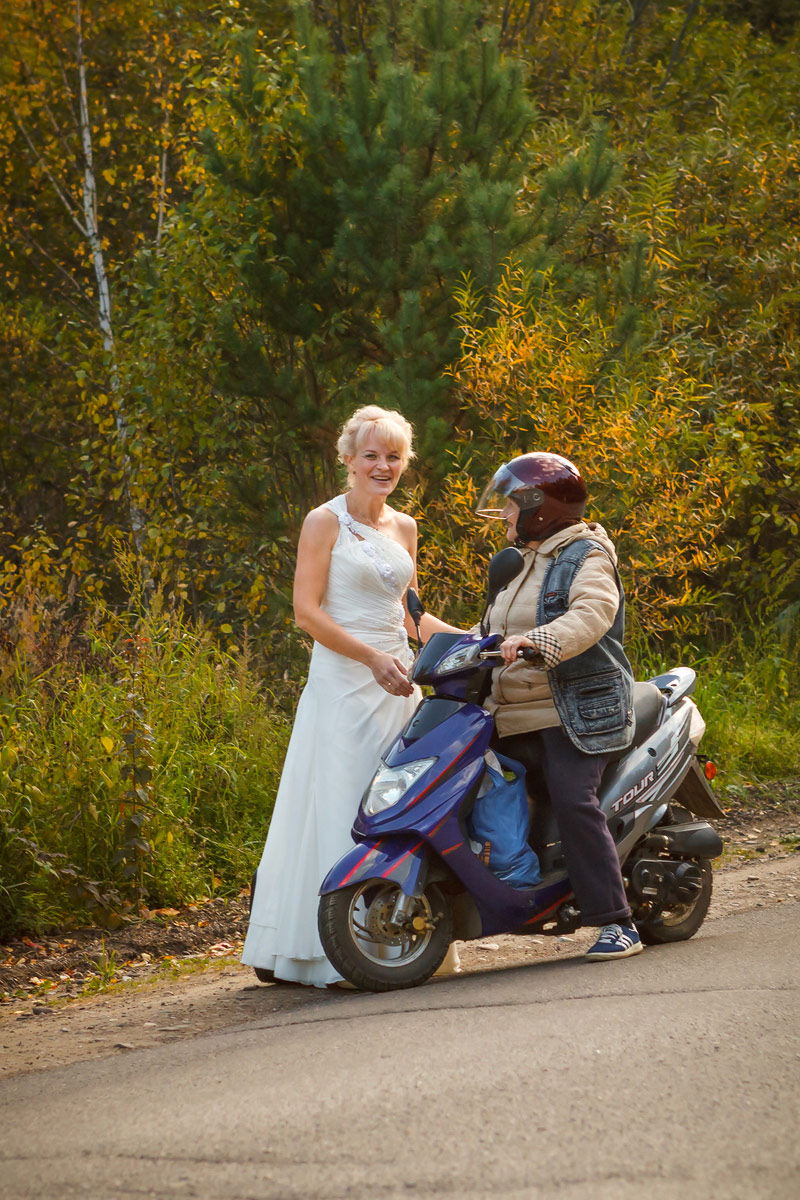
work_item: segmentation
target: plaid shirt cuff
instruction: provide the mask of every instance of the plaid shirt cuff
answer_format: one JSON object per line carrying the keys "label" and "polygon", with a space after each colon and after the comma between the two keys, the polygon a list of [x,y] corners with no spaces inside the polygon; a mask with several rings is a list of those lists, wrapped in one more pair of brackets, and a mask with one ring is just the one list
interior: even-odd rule
{"label": "plaid shirt cuff", "polygon": [[557,638],[543,626],[525,633],[527,637],[533,642],[543,659],[547,668],[551,669],[562,661],[562,648]]}

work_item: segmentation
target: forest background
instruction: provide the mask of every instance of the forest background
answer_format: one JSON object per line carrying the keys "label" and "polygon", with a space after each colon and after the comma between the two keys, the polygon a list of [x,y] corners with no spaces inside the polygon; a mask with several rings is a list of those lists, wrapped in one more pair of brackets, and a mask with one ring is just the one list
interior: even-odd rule
{"label": "forest background", "polygon": [[629,651],[641,676],[679,660],[698,668],[708,750],[720,759],[729,796],[750,782],[800,776],[800,719],[791,689],[799,665],[800,271],[800,15],[794,0],[324,0],[293,6],[266,0],[8,0],[0,20],[0,505],[0,937],[92,916],[110,925],[150,908],[239,891],[259,857],[307,652],[290,616],[294,546],[303,513],[342,487],[333,447],[340,421],[362,401],[398,407],[416,424],[418,455],[398,502],[420,520],[420,580],[430,610],[470,623],[478,610],[491,542],[472,513],[476,493],[501,460],[534,448],[556,449],[579,462],[590,484],[591,511],[617,538],[630,608]]}

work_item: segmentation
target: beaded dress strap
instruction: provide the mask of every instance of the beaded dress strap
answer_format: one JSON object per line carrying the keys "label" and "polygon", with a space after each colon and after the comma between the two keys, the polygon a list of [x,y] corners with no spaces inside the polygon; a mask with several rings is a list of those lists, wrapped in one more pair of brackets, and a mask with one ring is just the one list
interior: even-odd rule
{"label": "beaded dress strap", "polygon": [[[344,511],[338,508],[334,509],[340,526],[352,534],[367,557],[371,558],[382,580],[391,588],[392,592],[398,595],[401,588],[397,577],[391,567],[367,538],[362,538],[355,525],[362,522],[356,522],[345,506]],[[361,528],[369,529],[369,525]]]}

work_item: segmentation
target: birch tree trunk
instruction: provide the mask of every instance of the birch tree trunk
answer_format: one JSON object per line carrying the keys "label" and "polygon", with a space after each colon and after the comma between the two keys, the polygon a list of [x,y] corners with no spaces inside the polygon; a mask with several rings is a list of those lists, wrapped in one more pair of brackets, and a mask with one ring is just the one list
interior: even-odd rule
{"label": "birch tree trunk", "polygon": [[132,537],[136,551],[142,561],[146,530],[145,517],[132,494],[132,463],[129,451],[129,433],[115,344],[112,316],[111,292],[105,263],[97,213],[97,191],[89,110],[84,48],[81,0],[75,0],[76,55],[79,83],[79,110],[78,114],[83,160],[82,196],[84,233],[90,249],[97,288],[98,321],[108,365],[116,434],[120,453],[124,493]]}

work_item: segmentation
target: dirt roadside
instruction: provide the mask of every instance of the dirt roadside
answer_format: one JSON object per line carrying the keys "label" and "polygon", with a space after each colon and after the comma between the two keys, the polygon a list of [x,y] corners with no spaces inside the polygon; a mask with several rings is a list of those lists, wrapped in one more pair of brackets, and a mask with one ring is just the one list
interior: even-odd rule
{"label": "dirt roadside", "polygon": [[[0,947],[0,1080],[20,1074],[162,1044],[315,1004],[347,1001],[346,992],[261,984],[237,960],[246,927],[246,895],[235,900],[154,913],[150,919],[104,935],[96,929],[72,930],[35,941],[27,939]],[[800,899],[800,787],[794,785],[749,795],[747,806],[733,806],[718,826],[727,849],[715,874],[715,891],[708,920]],[[459,945],[464,975],[581,954],[593,938],[590,930],[582,930],[569,937],[498,937]]]}

